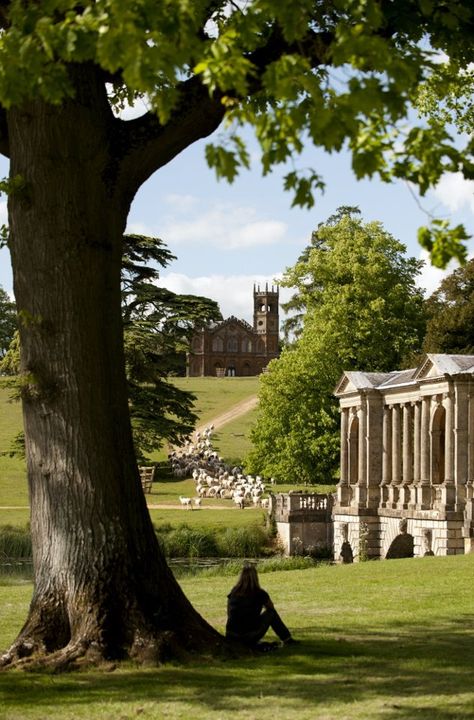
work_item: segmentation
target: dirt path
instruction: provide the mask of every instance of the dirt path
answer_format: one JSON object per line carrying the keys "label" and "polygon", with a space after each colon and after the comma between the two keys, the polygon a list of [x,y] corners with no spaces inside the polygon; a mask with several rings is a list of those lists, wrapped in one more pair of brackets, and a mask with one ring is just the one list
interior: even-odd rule
{"label": "dirt path", "polygon": [[232,421],[245,414],[257,406],[258,402],[258,397],[255,395],[238,403],[222,414],[217,416],[206,423],[196,427],[195,432],[199,432],[201,433],[212,424],[215,430],[219,429],[224,425]]}
{"label": "dirt path", "polygon": [[[255,395],[236,404],[225,412],[206,423],[196,427],[195,432],[202,432],[213,423],[215,431],[224,425],[245,414],[258,405],[258,397]],[[178,505],[149,504],[149,509],[182,509],[182,506]],[[24,507],[14,506],[0,506],[0,510],[7,510],[29,509],[28,505]],[[203,506],[203,509],[217,509],[222,510],[222,506]],[[232,507],[229,509],[235,509]]]}

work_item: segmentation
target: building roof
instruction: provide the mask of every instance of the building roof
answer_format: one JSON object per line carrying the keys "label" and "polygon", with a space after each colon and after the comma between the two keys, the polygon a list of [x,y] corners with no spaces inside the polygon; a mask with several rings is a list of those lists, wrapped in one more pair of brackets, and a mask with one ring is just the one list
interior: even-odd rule
{"label": "building roof", "polygon": [[232,315],[224,320],[207,327],[206,330],[211,333],[214,333],[224,328],[233,324],[240,325],[244,330],[254,332],[254,328],[245,320],[239,319]]}
{"label": "building roof", "polygon": [[415,383],[424,379],[442,377],[447,375],[474,374],[474,355],[427,354],[423,362],[416,368],[386,373],[367,373],[359,371],[350,371],[344,372],[334,392],[336,396],[351,392],[355,392],[366,389],[378,389],[383,390],[393,387]]}

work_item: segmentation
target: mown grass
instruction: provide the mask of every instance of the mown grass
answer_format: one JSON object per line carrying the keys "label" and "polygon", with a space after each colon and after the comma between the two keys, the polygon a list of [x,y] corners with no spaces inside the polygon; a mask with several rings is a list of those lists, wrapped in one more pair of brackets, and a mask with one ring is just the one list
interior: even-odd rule
{"label": "mown grass", "polygon": [[223,426],[215,432],[213,439],[213,444],[220,455],[226,459],[231,464],[242,464],[252,447],[250,436],[250,431],[256,420],[258,410],[255,408]]}
{"label": "mown grass", "polygon": [[212,377],[194,378],[176,378],[172,381],[180,388],[191,391],[196,394],[195,410],[199,418],[198,425],[209,423],[214,417],[225,412],[234,405],[258,393],[259,383],[259,376],[254,377],[216,378]]}
{"label": "mown grass", "polygon": [[[2,720],[89,719],[105,720],[158,719],[220,720],[236,716],[241,720],[408,720],[456,720],[474,717],[474,690],[471,682],[474,659],[474,635],[472,597],[473,556],[463,556],[374,562],[348,566],[319,566],[309,569],[261,574],[262,585],[269,591],[279,611],[301,644],[251,658],[222,660],[211,657],[196,659],[182,665],[172,664],[156,669],[143,669],[127,664],[112,672],[82,672],[63,676],[14,672],[0,674],[0,689],[3,711]],[[179,581],[196,609],[221,632],[225,628],[226,596],[234,581],[234,577],[197,575]],[[18,631],[25,616],[31,592],[30,585],[0,586],[0,647],[7,647]]]}
{"label": "mown grass", "polygon": [[[206,423],[242,400],[255,395],[258,391],[258,376],[248,378],[176,378],[172,380],[180,387],[188,389],[196,394],[195,408],[199,418],[198,424]],[[25,461],[0,454],[0,506],[24,507],[28,505]],[[11,392],[3,385],[0,377],[0,453],[8,452],[13,439],[22,429],[21,407],[19,402],[9,402]],[[251,419],[246,420],[244,415],[239,421],[237,431],[231,423],[221,429],[216,447],[220,453],[236,462],[243,458],[250,446],[248,436]],[[168,486],[169,493],[165,489],[161,491],[163,501],[177,502],[177,494]],[[166,460],[167,452],[164,448],[152,454],[151,460],[155,462]],[[180,487],[178,494],[185,494],[191,492],[192,488]],[[10,522],[0,511],[0,525]]]}

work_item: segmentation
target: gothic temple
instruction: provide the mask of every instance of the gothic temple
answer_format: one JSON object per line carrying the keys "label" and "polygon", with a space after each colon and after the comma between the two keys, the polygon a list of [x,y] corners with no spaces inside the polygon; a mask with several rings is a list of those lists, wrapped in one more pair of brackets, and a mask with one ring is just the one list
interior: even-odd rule
{"label": "gothic temple", "polygon": [[279,294],[278,287],[269,289],[267,284],[264,291],[258,286],[254,286],[253,293],[254,308],[253,319],[253,327],[245,321],[232,316],[225,320],[197,330],[192,340],[187,360],[187,375],[191,377],[206,376],[253,376],[262,373],[271,360],[278,357],[279,347]]}

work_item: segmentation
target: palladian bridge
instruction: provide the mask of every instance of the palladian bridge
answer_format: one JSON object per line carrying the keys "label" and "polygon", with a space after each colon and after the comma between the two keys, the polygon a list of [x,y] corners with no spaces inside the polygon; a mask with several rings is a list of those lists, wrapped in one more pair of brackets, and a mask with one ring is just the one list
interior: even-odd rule
{"label": "palladian bridge", "polygon": [[[283,499],[278,508],[279,531],[290,551],[293,536],[311,538],[311,524],[320,543],[325,536],[332,545],[334,559],[347,562],[361,557],[378,558],[462,554],[473,550],[474,526],[474,356],[429,354],[417,369],[385,373],[345,372],[334,392],[340,403],[341,422],[340,476],[335,503],[328,502],[323,509],[320,499],[312,499],[306,513],[304,506],[309,500],[294,499],[301,507],[288,516],[289,528],[284,527]],[[324,512],[328,526],[324,532],[322,526]],[[307,514],[307,529],[302,528]],[[291,515],[297,523],[291,527]]]}

